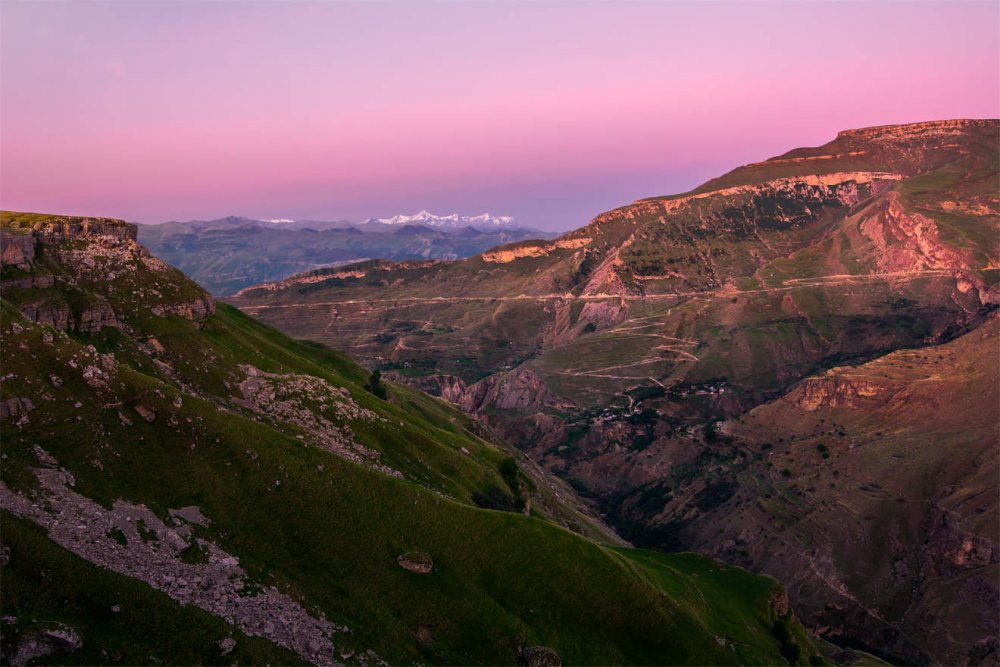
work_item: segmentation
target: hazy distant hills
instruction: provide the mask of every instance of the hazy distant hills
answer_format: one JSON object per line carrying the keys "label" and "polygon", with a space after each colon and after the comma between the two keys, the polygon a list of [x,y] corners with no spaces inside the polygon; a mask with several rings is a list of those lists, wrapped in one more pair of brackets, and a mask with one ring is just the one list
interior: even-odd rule
{"label": "hazy distant hills", "polygon": [[437,216],[423,210],[416,214],[364,221],[264,220],[233,216],[209,221],[171,222],[139,226],[139,239],[160,257],[181,269],[214,294],[228,295],[250,285],[278,280],[299,272],[371,258],[394,260],[421,259],[456,259],[470,256],[497,245],[529,239],[542,239],[552,235],[536,230],[517,226],[512,217],[486,214],[475,216]]}

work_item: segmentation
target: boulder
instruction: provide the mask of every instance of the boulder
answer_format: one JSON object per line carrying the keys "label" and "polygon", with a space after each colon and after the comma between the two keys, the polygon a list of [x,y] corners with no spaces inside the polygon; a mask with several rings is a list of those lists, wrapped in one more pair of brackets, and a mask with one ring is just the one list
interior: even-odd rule
{"label": "boulder", "polygon": [[0,229],[0,263],[7,265],[13,265],[21,267],[30,265],[34,259],[34,240],[31,233],[18,233],[5,229]]}
{"label": "boulder", "polygon": [[429,554],[422,552],[410,552],[399,555],[396,560],[398,564],[403,568],[409,571],[422,574],[426,574],[432,572],[433,568],[433,560]]}
{"label": "boulder", "polygon": [[557,652],[548,647],[542,646],[530,646],[528,647],[522,647],[519,651],[520,664],[526,667],[561,667],[562,663],[561,659]]}

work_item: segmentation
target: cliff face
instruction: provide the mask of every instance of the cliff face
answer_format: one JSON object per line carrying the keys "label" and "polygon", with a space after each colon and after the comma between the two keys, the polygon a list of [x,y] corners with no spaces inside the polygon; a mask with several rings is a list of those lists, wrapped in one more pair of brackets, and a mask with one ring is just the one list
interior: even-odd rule
{"label": "cliff face", "polygon": [[506,245],[481,253],[480,258],[486,262],[502,264],[511,262],[517,259],[529,257],[541,257],[549,254],[555,249],[576,249],[584,247],[590,243],[591,239],[582,237],[567,239],[560,239],[551,243],[539,242],[534,242]]}
{"label": "cliff face", "polygon": [[27,271],[34,258],[35,239],[33,233],[15,232],[6,228],[0,228],[0,262],[5,265],[13,265]]}
{"label": "cliff face", "polygon": [[832,407],[845,406],[856,409],[870,408],[886,400],[901,387],[878,378],[845,378],[835,369],[821,377],[806,379],[792,395],[792,399],[802,408],[811,412],[823,407]]}
{"label": "cliff face", "polygon": [[863,141],[901,140],[927,139],[931,137],[961,137],[963,133],[971,130],[992,131],[996,125],[996,121],[991,119],[952,119],[946,120],[870,127],[842,131],[837,134],[837,139],[855,139]]}
{"label": "cliff face", "polygon": [[178,272],[150,255],[136,240],[136,226],[120,220],[104,218],[72,218],[4,212],[0,221],[0,251],[3,266],[18,270],[17,277],[0,281],[0,290],[32,321],[50,325],[60,330],[97,334],[103,327],[128,328],[128,321],[146,312],[159,316],[176,315],[199,323],[215,311],[214,299]]}

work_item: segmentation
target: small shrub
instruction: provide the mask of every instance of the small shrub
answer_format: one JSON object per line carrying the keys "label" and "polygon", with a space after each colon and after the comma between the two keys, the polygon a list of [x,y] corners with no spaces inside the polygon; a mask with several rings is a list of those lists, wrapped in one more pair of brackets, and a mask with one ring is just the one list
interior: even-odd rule
{"label": "small shrub", "polygon": [[381,381],[381,372],[378,370],[374,370],[371,374],[368,385],[369,391],[378,397],[386,401],[388,397],[386,387]]}
{"label": "small shrub", "polygon": [[188,564],[203,564],[208,562],[208,551],[203,548],[196,540],[192,540],[191,544],[181,551],[179,555],[181,560]]}

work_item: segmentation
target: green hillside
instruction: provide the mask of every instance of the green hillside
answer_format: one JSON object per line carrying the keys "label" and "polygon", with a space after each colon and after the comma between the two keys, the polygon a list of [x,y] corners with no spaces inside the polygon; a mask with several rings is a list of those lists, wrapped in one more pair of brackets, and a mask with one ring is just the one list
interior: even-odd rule
{"label": "green hillside", "polygon": [[[658,555],[627,549],[567,487],[474,433],[475,426],[454,408],[403,386],[387,385],[387,400],[376,395],[368,371],[325,347],[295,341],[211,299],[184,276],[143,251],[126,223],[37,217],[16,233],[10,227],[25,215],[4,213],[2,318],[3,518],[3,655],[8,661],[31,640],[55,651],[46,660],[81,663],[216,663],[228,637],[236,644],[225,660],[287,662],[290,656],[311,662],[486,664],[530,663],[551,648],[567,664],[806,664],[813,652],[776,581],[692,555]],[[45,636],[54,627],[69,627],[83,643],[74,651]]]}

